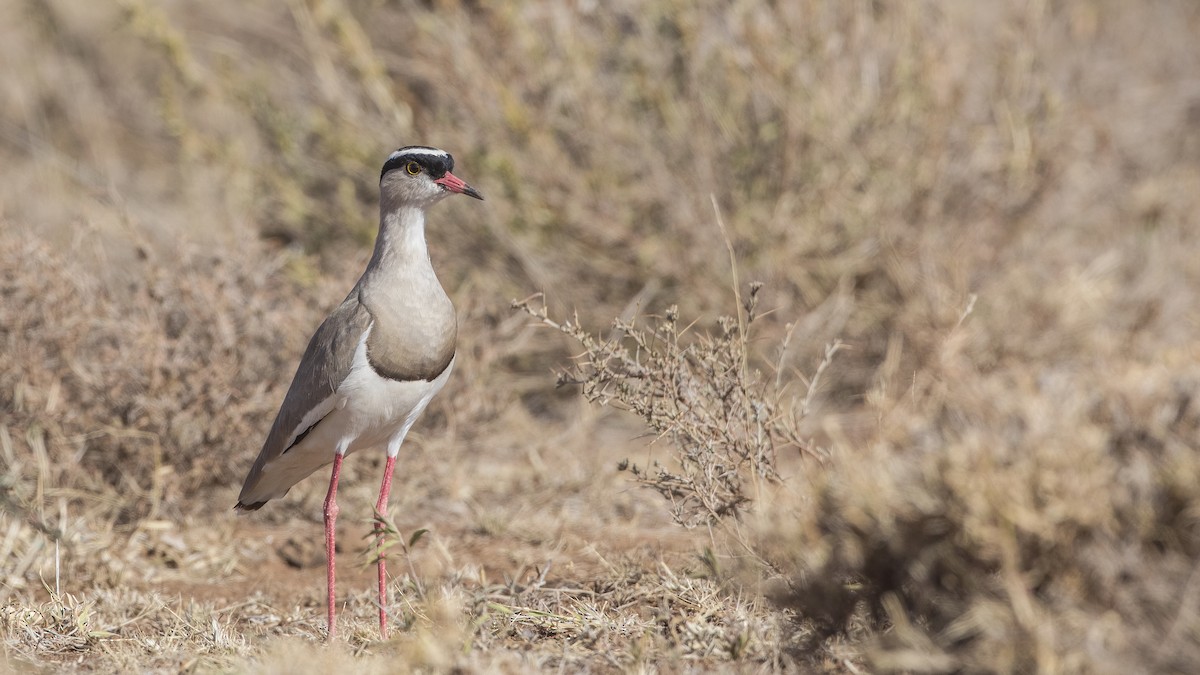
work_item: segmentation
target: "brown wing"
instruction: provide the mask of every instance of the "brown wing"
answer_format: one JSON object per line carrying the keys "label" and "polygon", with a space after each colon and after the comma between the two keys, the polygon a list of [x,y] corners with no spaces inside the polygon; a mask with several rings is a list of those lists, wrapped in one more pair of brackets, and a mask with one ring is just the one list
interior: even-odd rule
{"label": "brown wing", "polygon": [[[306,416],[334,394],[350,370],[356,349],[372,319],[359,300],[357,287],[323,322],[312,337],[300,362],[292,382],[261,450],[245,480],[236,509],[253,510],[260,508],[267,500],[247,502],[247,496],[255,492],[266,463],[281,455],[308,433],[320,420],[313,420],[308,429],[298,429]],[[282,486],[285,492],[289,486]]]}

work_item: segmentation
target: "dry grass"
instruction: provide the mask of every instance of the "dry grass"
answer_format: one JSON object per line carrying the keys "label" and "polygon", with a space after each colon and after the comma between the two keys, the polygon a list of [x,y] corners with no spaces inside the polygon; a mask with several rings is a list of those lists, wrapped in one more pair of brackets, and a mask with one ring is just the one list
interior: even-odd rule
{"label": "dry grass", "polygon": [[[1190,2],[833,3],[551,3],[352,3],[298,0],[262,5],[34,0],[1,5],[0,188],[0,624],[5,669],[129,671],[477,671],[1190,672],[1200,669],[1200,462],[1198,453],[1200,234],[1200,15]],[[344,567],[345,644],[322,647],[318,479],[249,519],[228,510],[308,334],[361,268],[374,226],[376,164],[388,149],[412,141],[454,151],[459,173],[487,194],[487,209],[438,208],[429,232],[434,258],[460,313],[459,368],[407,444],[391,515],[398,537],[428,530],[394,565],[395,639],[376,642],[365,545],[348,545]],[[365,541],[381,460],[364,455],[347,464],[342,541]],[[593,408],[552,377],[571,367],[587,398],[636,412]],[[537,291],[546,294],[536,320],[508,305]]]}

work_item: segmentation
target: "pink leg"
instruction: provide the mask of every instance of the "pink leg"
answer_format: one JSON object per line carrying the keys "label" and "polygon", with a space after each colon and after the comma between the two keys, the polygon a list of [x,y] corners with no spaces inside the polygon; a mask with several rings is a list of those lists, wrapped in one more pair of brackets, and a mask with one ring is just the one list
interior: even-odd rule
{"label": "pink leg", "polygon": [[[382,546],[383,542],[383,530],[377,525],[375,531],[378,549],[378,573],[379,615],[381,639],[387,640],[386,613],[386,571],[385,552]],[[386,461],[385,470],[378,501],[375,509],[381,518],[386,516],[390,487],[395,461],[395,457],[389,456]]]}
{"label": "pink leg", "polygon": [[327,609],[327,630],[328,640],[332,641],[335,637],[336,632],[335,601],[335,526],[339,508],[336,502],[336,494],[341,465],[344,457],[340,452],[335,454],[329,488],[324,505],[324,512],[325,538],[327,557],[327,578],[328,586]]}

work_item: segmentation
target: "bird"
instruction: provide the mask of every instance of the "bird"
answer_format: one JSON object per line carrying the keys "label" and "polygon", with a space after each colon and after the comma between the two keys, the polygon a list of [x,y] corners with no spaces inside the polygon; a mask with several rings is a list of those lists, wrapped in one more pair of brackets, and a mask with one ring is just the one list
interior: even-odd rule
{"label": "bird", "polygon": [[[389,154],[380,172],[380,222],[372,257],[354,287],[313,333],[287,392],[258,455],[246,477],[235,510],[255,511],[270,500],[283,497],[292,486],[322,467],[333,464],[323,511],[327,569],[327,640],[336,638],[335,589],[335,529],[339,508],[335,497],[344,456],[362,449],[385,446],[387,455],[376,511],[385,515],[396,458],[408,431],[448,380],[456,359],[457,319],[454,307],[438,279],[429,256],[425,234],[426,210],[450,195],[461,194],[483,201],[482,194],[453,174],[454,159],[447,151],[427,146],[404,146]],[[379,620],[381,638],[387,639],[386,596],[386,566],[379,520],[374,531],[378,548]]]}

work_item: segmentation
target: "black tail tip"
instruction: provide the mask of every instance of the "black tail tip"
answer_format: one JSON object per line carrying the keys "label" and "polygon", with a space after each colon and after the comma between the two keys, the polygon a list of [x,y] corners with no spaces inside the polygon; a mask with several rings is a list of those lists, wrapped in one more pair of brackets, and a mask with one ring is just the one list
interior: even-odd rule
{"label": "black tail tip", "polygon": [[239,501],[234,508],[235,511],[243,512],[254,511],[259,509],[267,503],[266,501],[248,504],[245,504]]}

